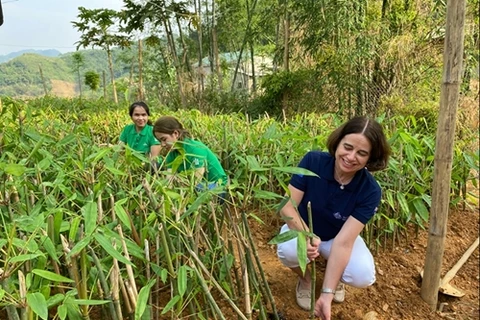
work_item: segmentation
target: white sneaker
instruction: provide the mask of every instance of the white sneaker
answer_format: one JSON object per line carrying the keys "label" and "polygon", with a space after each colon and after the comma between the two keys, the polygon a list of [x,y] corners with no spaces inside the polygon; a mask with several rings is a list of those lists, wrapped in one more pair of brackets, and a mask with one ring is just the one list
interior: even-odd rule
{"label": "white sneaker", "polygon": [[340,303],[344,302],[345,298],[345,286],[343,283],[339,282],[339,283],[337,286],[333,299],[334,302]]}

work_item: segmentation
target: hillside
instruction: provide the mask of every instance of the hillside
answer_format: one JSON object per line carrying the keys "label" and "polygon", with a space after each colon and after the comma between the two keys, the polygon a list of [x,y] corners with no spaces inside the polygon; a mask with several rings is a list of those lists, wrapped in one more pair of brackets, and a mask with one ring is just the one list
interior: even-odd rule
{"label": "hillside", "polygon": [[[5,95],[13,97],[29,97],[42,96],[44,92],[40,70],[41,66],[47,89],[50,93],[67,97],[75,95],[78,82],[77,76],[73,66],[72,52],[59,55],[55,57],[50,57],[34,53],[25,53],[10,60],[8,62],[0,63],[0,95]],[[107,57],[105,52],[98,50],[81,50],[80,52],[84,58],[84,64],[81,69],[81,76],[87,71],[94,71],[100,74],[104,71],[107,73],[107,82],[109,77]],[[120,57],[121,51],[114,51],[114,67],[115,77],[121,77],[129,70],[129,66],[121,62]],[[66,91],[58,87],[59,83],[64,88],[69,88]]]}
{"label": "hillside", "polygon": [[55,49],[40,50],[30,49],[25,49],[27,50],[23,50],[10,53],[6,55],[0,55],[0,63],[8,62],[8,61],[20,56],[26,53],[34,53],[43,56],[52,57],[56,57],[62,54],[61,53],[61,52]]}

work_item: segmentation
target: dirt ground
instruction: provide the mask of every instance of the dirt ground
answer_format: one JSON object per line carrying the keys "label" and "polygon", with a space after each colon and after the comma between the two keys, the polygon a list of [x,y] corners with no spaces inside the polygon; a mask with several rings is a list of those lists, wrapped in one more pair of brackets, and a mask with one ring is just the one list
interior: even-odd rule
{"label": "dirt ground", "polygon": [[[478,246],[450,283],[465,293],[464,297],[458,298],[452,297],[439,293],[439,303],[442,307],[442,311],[432,312],[420,296],[421,280],[418,270],[423,267],[425,260],[428,232],[421,230],[417,238],[412,231],[407,242],[404,238],[399,246],[392,248],[382,249],[374,256],[377,270],[377,280],[374,285],[366,289],[358,289],[346,286],[346,301],[341,304],[334,303],[332,310],[332,319],[367,319],[371,320],[416,319],[480,319],[479,298],[479,251]],[[278,310],[282,312],[286,320],[309,319],[309,312],[303,311],[295,304],[295,293],[296,277],[289,269],[282,266],[276,258],[275,246],[268,245],[268,241],[275,235],[281,224],[274,222],[264,227],[255,227],[258,241],[258,250],[270,287],[275,299]],[[479,236],[479,212],[478,208],[474,210],[456,210],[451,212],[449,216],[448,229],[442,268],[442,276],[455,265],[465,252]],[[321,287],[326,263],[319,259],[317,271],[317,289]]]}

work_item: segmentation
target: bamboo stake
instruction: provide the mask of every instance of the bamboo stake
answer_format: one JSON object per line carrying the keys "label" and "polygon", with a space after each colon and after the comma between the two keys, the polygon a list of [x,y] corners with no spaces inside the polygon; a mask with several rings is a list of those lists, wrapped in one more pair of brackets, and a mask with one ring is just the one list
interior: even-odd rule
{"label": "bamboo stake", "polygon": [[261,294],[265,294],[272,309],[274,319],[279,320],[278,314],[274,298],[269,286],[258,255],[253,239],[250,228],[247,221],[246,214],[243,211],[242,214],[243,223],[245,228],[252,252],[252,254],[256,260],[256,264],[262,280],[264,288],[265,288],[266,292]]}
{"label": "bamboo stake", "polygon": [[[138,293],[135,281],[135,277],[134,275],[132,266],[128,264],[125,265],[125,266],[129,280],[131,290],[133,305],[134,310],[136,307],[136,302],[138,297]],[[122,228],[120,224],[118,224],[116,228],[120,236],[125,258],[129,261],[131,261],[126,244],[123,233]],[[127,288],[128,290],[128,285]]]}
{"label": "bamboo stake", "polygon": [[21,309],[20,307],[20,319],[23,320],[27,320],[29,309],[28,305],[26,301],[26,297],[27,291],[26,286],[25,277],[22,271],[18,269],[19,294],[20,298]]}
{"label": "bamboo stake", "polygon": [[[93,249],[89,246],[88,245],[89,252],[90,250],[91,255],[96,267],[97,267],[99,280],[102,291],[103,290],[105,297],[105,299],[111,301],[108,303],[110,314],[113,320],[119,320],[119,316],[118,318],[117,315],[112,299],[112,297],[107,281],[106,281],[102,266],[98,258]],[[118,289],[118,284],[117,287]],[[121,315],[120,318],[121,320]]]}
{"label": "bamboo stake", "polygon": [[[247,320],[247,318],[241,311],[233,302],[211,274],[210,273],[189,245],[185,245],[187,250],[191,256],[196,262],[204,274],[206,274],[208,278],[215,286],[220,293],[225,299],[232,307],[240,318],[243,320]],[[210,290],[206,287],[205,282],[201,274],[195,265],[190,261],[190,265],[196,272],[199,278],[206,295],[209,299],[214,297],[211,297]],[[223,316],[221,312],[215,308],[216,304],[214,300],[212,305],[221,316],[223,320]],[[248,284],[248,279],[247,282]]]}
{"label": "bamboo stake", "polygon": [[447,229],[448,213],[450,198],[450,186],[456,118],[463,65],[464,37],[465,11],[465,0],[448,0],[447,5],[443,77],[441,89],[440,106],[436,138],[432,199],[429,233],[425,263],[425,272],[421,288],[421,297],[430,307],[433,312],[437,307],[439,283]]}
{"label": "bamboo stake", "polygon": [[[146,267],[146,274],[147,282],[150,281],[151,277],[150,266],[150,249],[148,239],[145,239],[144,242],[144,247],[145,257],[147,262]],[[152,306],[152,294],[150,294],[149,297],[149,306]],[[153,316],[152,312],[151,314],[150,312],[151,317]]]}
{"label": "bamboo stake", "polygon": [[[156,295],[155,302],[155,306],[159,306],[159,295],[160,297],[159,288],[159,278],[157,274],[156,279],[155,289]],[[156,265],[159,266],[160,264],[160,255],[158,254],[158,250],[160,247],[160,238],[157,234],[156,239],[156,247],[157,251],[156,256]],[[159,318],[159,307],[155,308],[155,320],[158,320]]]}
{"label": "bamboo stake", "polygon": [[[310,315],[310,319],[315,319],[315,298],[316,276],[316,261],[314,258],[311,262],[311,298]],[[313,232],[313,225],[312,216],[311,203],[310,200],[307,204],[307,208],[310,232],[314,233]],[[313,247],[313,237],[310,237],[310,242]]]}

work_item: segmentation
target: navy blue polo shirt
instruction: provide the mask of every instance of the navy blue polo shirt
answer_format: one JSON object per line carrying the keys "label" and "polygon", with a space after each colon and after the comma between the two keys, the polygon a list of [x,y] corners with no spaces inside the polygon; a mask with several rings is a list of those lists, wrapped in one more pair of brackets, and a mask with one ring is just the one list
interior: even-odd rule
{"label": "navy blue polo shirt", "polygon": [[291,179],[290,184],[305,193],[298,207],[299,212],[303,220],[308,224],[308,220],[307,203],[311,202],[313,226],[313,232],[324,241],[328,241],[336,236],[349,216],[352,216],[365,225],[371,219],[376,212],[381,198],[381,190],[379,185],[367,169],[359,170],[349,184],[345,185],[343,191],[340,187],[340,184],[333,178],[335,159],[328,152],[312,151],[307,153],[298,166],[307,169],[317,174],[320,178],[313,176],[309,176],[294,174]]}

